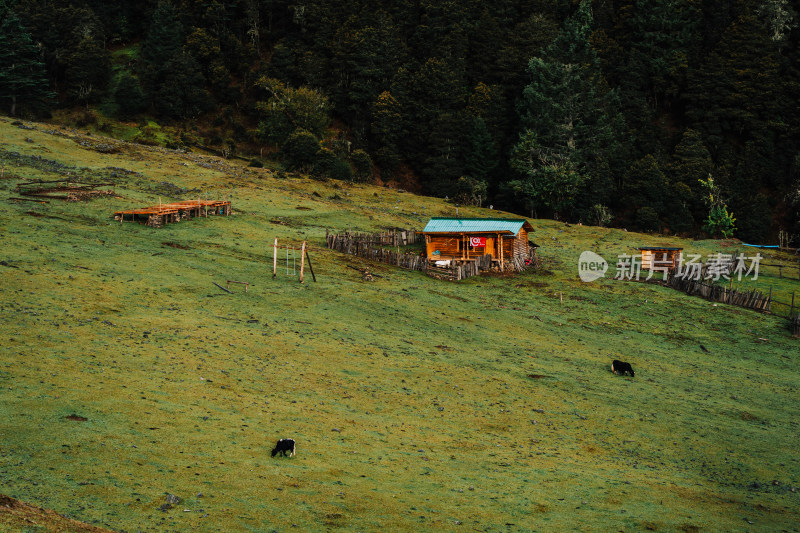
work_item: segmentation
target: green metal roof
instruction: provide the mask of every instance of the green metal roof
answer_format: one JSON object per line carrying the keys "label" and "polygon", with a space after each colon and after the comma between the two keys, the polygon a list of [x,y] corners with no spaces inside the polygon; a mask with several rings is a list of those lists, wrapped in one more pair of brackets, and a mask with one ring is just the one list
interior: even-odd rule
{"label": "green metal roof", "polygon": [[523,219],[476,218],[432,218],[427,224],[422,233],[478,233],[483,232],[492,233],[507,232],[515,235],[527,224],[529,231],[533,228]]}

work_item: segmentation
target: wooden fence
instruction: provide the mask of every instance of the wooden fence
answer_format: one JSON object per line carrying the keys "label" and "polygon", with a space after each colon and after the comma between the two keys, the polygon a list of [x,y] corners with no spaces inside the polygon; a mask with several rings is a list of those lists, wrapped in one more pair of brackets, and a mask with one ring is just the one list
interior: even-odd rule
{"label": "wooden fence", "polygon": [[[412,230],[399,230],[397,231],[372,234],[362,233],[348,233],[340,234],[326,233],[326,245],[329,249],[406,269],[423,271],[427,274],[438,279],[454,280],[461,280],[491,269],[492,261],[492,255],[485,255],[468,262],[460,264],[454,262],[447,266],[436,266],[435,262],[423,257],[418,253],[401,253],[398,246],[416,243],[419,234]],[[382,246],[394,246],[395,250],[389,249]]]}
{"label": "wooden fence", "polygon": [[795,294],[794,290],[791,294],[791,302],[784,302],[771,297],[770,311],[777,315],[782,316],[790,320],[792,320],[795,315],[795,310],[797,306],[795,299]]}
{"label": "wooden fence", "polygon": [[[767,263],[760,263],[760,267],[773,267],[778,269],[778,277],[783,279],[784,270],[785,268],[787,272],[785,277],[790,278],[794,278],[795,276],[791,274],[791,270],[797,270],[796,278],[800,280],[800,266],[796,265],[773,264]],[[762,269],[762,273],[765,273]]]}
{"label": "wooden fence", "polygon": [[[408,229],[404,230],[393,230],[375,233],[360,233],[358,232],[352,233],[348,231],[341,235],[335,235],[338,237],[349,239],[360,245],[379,246],[403,246],[415,244],[421,239],[421,234],[413,230]],[[331,234],[326,231],[326,238],[330,238]]]}
{"label": "wooden fence", "polygon": [[770,311],[771,294],[766,296],[757,290],[743,291],[718,285],[700,280],[677,276],[674,273],[668,277],[667,285],[686,294],[699,296],[708,300],[763,311]]}
{"label": "wooden fence", "polygon": [[[429,261],[417,253],[401,253],[399,249],[400,243],[413,244],[416,239],[416,232],[408,230],[402,231],[373,234],[353,233],[338,234],[326,233],[326,244],[327,248],[351,255],[355,255],[366,259],[392,265],[411,270],[418,270],[427,271]],[[392,245],[398,249],[394,250],[376,246],[376,244],[385,246]]]}

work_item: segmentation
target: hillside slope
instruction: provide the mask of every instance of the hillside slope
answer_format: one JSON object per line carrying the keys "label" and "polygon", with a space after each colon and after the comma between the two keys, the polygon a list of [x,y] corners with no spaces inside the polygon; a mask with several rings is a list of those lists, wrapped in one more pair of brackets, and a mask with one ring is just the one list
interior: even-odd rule
{"label": "hillside slope", "polygon": [[[800,377],[785,320],[689,297],[664,287],[604,279],[587,285],[577,280],[577,258],[582,250],[596,250],[609,259],[643,244],[679,244],[703,253],[731,243],[684,241],[534,219],[544,269],[515,276],[485,276],[451,284],[384,265],[367,265],[380,276],[368,283],[352,267],[367,262],[322,249],[326,229],[421,228],[430,216],[455,215],[452,204],[395,190],[276,174],[214,158],[127,144],[40,124],[15,125],[0,117],[0,192],[9,199],[22,179],[79,179],[105,183],[115,194],[87,202],[4,201],[0,224],[4,245],[0,255],[0,340],[4,355],[0,363],[0,492],[91,524],[124,531],[411,530],[526,530],[797,531],[799,522],[796,402]],[[203,196],[233,201],[233,216],[191,219],[159,229],[112,220],[113,211]],[[309,241],[316,280],[299,284],[281,250],[278,276],[272,280],[272,242],[277,237],[282,247]],[[297,456],[271,459],[268,452],[281,436],[297,439]],[[614,377],[608,366],[615,357],[633,363],[636,378]],[[250,282],[248,292],[232,284],[230,295],[213,286],[230,280]],[[495,211],[461,208],[461,216],[497,216]]]}

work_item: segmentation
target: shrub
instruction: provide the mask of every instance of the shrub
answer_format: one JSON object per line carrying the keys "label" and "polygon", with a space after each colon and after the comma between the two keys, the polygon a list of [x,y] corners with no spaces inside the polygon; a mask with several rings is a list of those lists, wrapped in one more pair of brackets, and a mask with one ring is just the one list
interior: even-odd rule
{"label": "shrub", "polygon": [[347,161],[337,158],[334,162],[332,167],[328,174],[330,178],[337,180],[348,181],[353,180],[353,173],[352,169],[350,165]]}
{"label": "shrub", "polygon": [[114,90],[113,95],[114,100],[117,105],[117,113],[120,118],[129,118],[143,112],[147,107],[147,101],[138,80],[129,73],[125,73],[120,78]]}
{"label": "shrub", "polygon": [[348,162],[337,157],[333,150],[322,147],[316,154],[314,166],[314,174],[321,177],[326,176],[333,179],[347,181],[352,179],[353,175],[353,171]]}
{"label": "shrub", "polygon": [[652,207],[640,207],[636,213],[636,223],[639,229],[643,231],[660,231],[661,223],[657,213]]}
{"label": "shrub", "polygon": [[600,204],[595,204],[591,209],[590,213],[591,219],[595,226],[604,227],[611,221],[612,217],[611,211],[607,206]]}
{"label": "shrub", "polygon": [[364,182],[372,178],[372,167],[373,165],[372,160],[365,150],[358,149],[352,152],[351,160],[354,168],[353,175],[356,181]]}
{"label": "shrub", "polygon": [[282,154],[287,167],[291,170],[299,170],[307,172],[313,167],[319,147],[319,143],[317,139],[311,132],[301,129],[296,129],[285,141],[281,149]]}
{"label": "shrub", "polygon": [[333,150],[322,146],[315,155],[313,173],[318,176],[329,176],[337,158]]}

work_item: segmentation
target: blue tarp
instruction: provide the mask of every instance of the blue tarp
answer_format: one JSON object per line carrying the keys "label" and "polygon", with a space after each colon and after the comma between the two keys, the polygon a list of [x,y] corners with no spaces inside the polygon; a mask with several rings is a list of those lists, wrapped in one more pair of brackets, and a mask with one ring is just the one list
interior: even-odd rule
{"label": "blue tarp", "polygon": [[775,248],[775,249],[779,248],[779,245],[758,245],[742,243],[745,246],[761,248]]}

